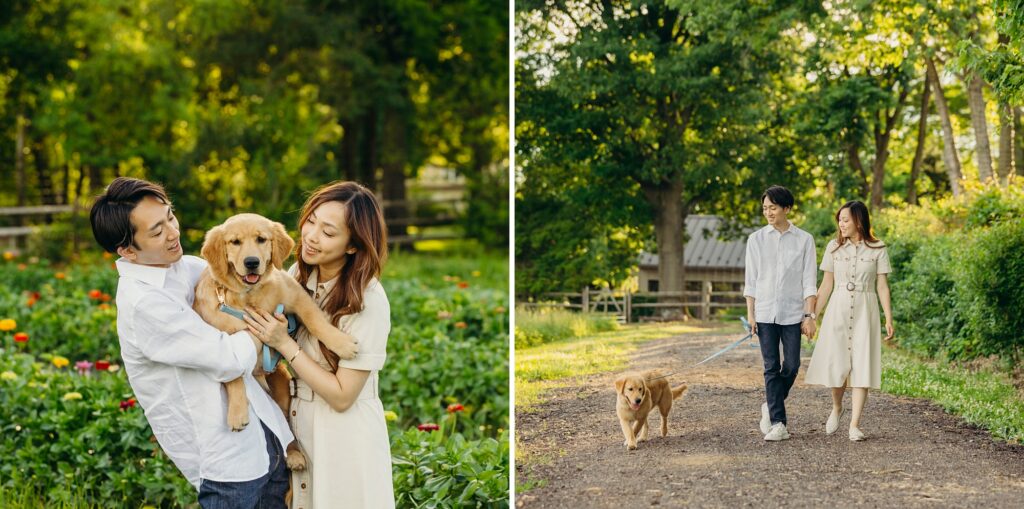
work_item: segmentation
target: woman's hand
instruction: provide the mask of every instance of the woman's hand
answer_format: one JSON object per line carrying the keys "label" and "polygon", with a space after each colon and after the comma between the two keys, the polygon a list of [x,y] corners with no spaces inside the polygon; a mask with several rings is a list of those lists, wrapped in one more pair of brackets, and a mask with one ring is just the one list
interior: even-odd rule
{"label": "woman's hand", "polygon": [[245,318],[249,330],[252,335],[263,343],[279,351],[283,345],[293,341],[287,331],[287,320],[283,314],[272,315],[271,313],[261,310],[252,308],[246,308],[247,315]]}
{"label": "woman's hand", "polygon": [[894,335],[894,328],[891,322],[887,320],[885,324],[886,334],[885,341],[888,341],[892,339]]}

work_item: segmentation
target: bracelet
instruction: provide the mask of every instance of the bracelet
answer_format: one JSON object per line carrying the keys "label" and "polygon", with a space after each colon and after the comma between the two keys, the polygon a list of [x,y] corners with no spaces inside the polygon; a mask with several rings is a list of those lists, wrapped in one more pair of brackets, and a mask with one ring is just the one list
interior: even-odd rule
{"label": "bracelet", "polygon": [[297,351],[291,357],[288,361],[288,364],[291,365],[293,364],[295,358],[302,352],[301,347],[297,349]]}

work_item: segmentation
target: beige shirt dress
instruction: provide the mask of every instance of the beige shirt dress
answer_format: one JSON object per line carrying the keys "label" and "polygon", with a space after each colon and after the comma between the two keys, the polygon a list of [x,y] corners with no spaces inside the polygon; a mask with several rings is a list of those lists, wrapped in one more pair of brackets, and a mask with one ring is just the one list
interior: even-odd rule
{"label": "beige shirt dress", "polygon": [[[378,280],[373,279],[364,292],[364,310],[341,318],[339,325],[342,330],[354,336],[359,344],[359,352],[353,360],[340,360],[338,366],[371,372],[356,402],[344,412],[335,411],[300,379],[295,380],[289,416],[293,431],[300,448],[307,458],[307,470],[292,473],[292,509],[367,508],[393,508],[395,504],[393,488],[390,443],[382,403],[378,396],[378,372],[385,364],[387,339],[390,331],[390,307],[385,291]],[[328,370],[329,365],[321,353],[317,339],[300,327],[297,337],[301,350]],[[307,282],[307,288],[314,292],[314,299],[321,307],[337,279],[319,285],[315,270]]]}
{"label": "beige shirt dress", "polygon": [[834,273],[834,287],[821,326],[817,342],[805,376],[805,383],[835,388],[843,387],[848,378],[848,387],[879,389],[881,381],[881,351],[882,325],[880,321],[879,301],[876,289],[877,275],[891,273],[891,267],[886,248],[881,242],[868,246],[862,241],[858,246],[849,241],[837,250],[837,242],[833,240],[827,245],[820,267],[822,271]]}

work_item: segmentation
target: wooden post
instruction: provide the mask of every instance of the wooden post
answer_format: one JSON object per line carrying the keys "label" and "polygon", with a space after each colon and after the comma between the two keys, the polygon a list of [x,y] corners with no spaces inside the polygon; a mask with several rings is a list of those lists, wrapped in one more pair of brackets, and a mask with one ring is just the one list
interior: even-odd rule
{"label": "wooden post", "polygon": [[582,313],[590,313],[589,291],[589,287],[585,287],[582,291]]}
{"label": "wooden post", "polygon": [[625,318],[624,323],[631,323],[632,308],[631,295],[631,291],[627,290],[625,294]]}
{"label": "wooden post", "polygon": [[710,280],[705,280],[702,282],[701,297],[701,319],[705,321],[710,319],[711,308],[710,306],[711,300],[712,284]]}

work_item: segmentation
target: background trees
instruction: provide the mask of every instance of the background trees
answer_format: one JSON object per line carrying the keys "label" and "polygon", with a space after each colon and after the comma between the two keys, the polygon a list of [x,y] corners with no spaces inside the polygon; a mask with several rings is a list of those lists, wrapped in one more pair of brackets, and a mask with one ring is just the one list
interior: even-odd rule
{"label": "background trees", "polygon": [[775,182],[797,192],[798,208],[815,225],[848,198],[866,201],[875,211],[961,194],[966,180],[999,187],[1024,165],[1020,124],[1022,19],[1016,2],[902,0],[799,2],[611,1],[607,2],[543,1],[517,3],[516,125],[517,141],[517,291],[524,296],[552,290],[578,290],[582,284],[621,284],[642,247],[660,253],[662,289],[681,289],[682,221],[693,212],[722,214],[737,224],[758,222],[760,190]]}
{"label": "background trees", "polygon": [[[355,2],[218,1],[197,3],[58,0],[14,0],[0,9],[0,205],[85,203],[115,175],[141,176],[164,182],[181,208],[193,242],[205,227],[242,208],[292,221],[308,190],[331,179],[353,179],[373,187],[385,201],[405,199],[405,181],[427,164],[454,169],[468,180],[469,212],[463,220],[468,234],[500,247],[507,239],[507,145],[508,102],[507,3],[490,0]],[[393,206],[388,215],[402,216],[407,212]]]}

